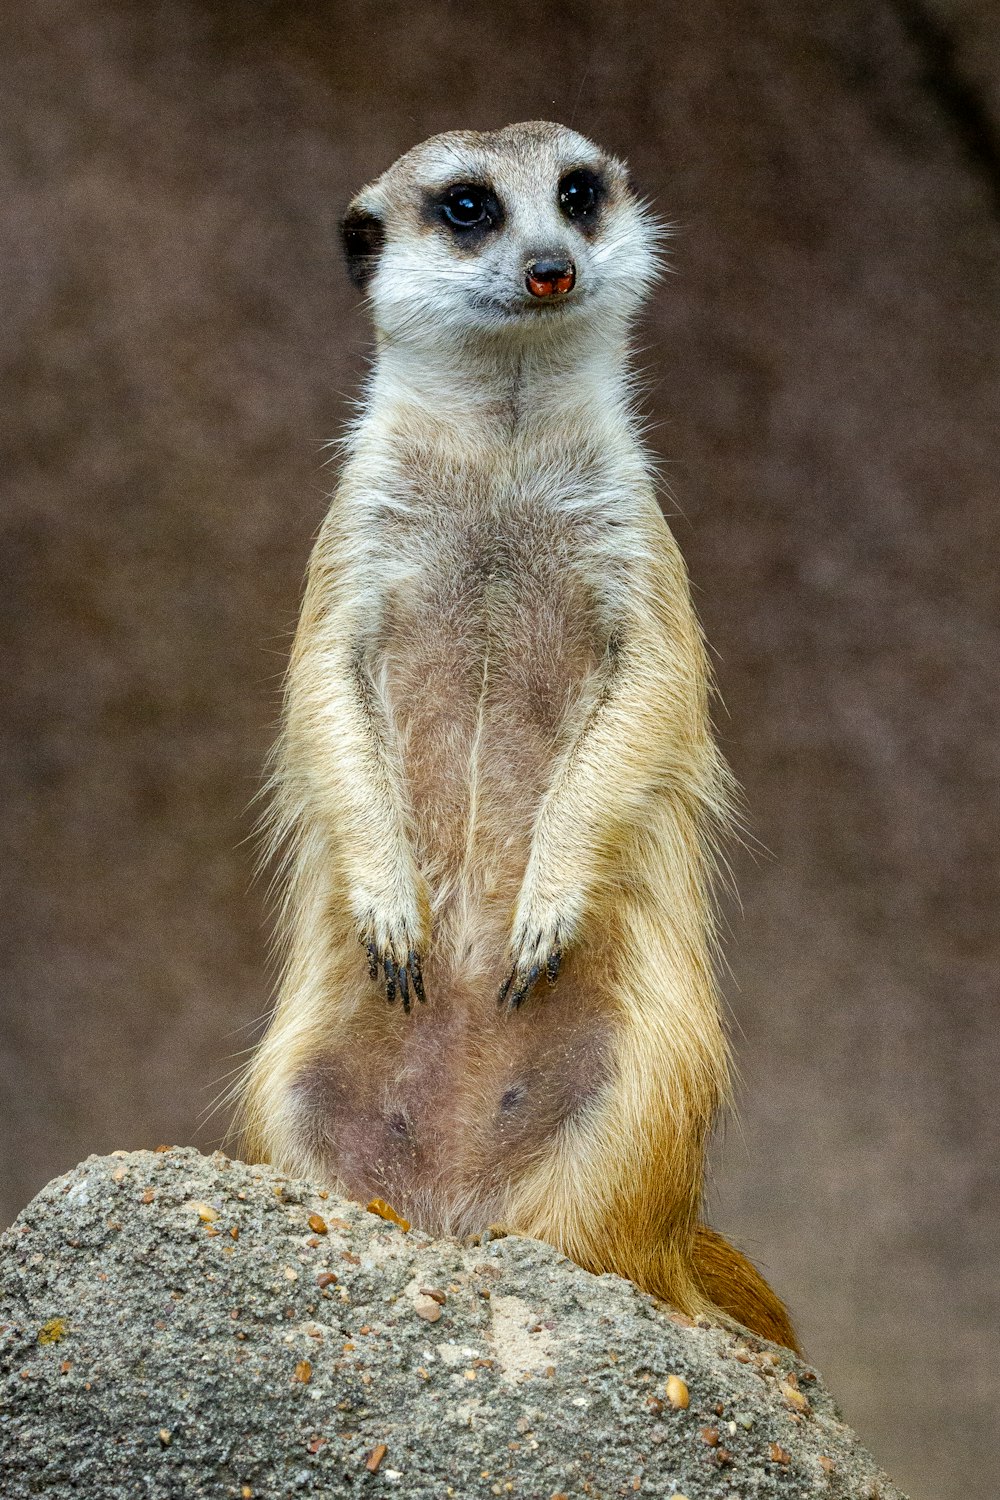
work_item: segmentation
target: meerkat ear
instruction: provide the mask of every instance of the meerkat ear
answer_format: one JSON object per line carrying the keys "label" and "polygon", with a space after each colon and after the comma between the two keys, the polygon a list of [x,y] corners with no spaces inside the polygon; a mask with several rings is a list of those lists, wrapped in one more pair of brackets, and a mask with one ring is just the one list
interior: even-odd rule
{"label": "meerkat ear", "polygon": [[382,220],[362,196],[353,200],[342,219],[340,227],[348,273],[353,284],[361,291],[366,289],[377,268],[379,258],[385,242],[385,228]]}

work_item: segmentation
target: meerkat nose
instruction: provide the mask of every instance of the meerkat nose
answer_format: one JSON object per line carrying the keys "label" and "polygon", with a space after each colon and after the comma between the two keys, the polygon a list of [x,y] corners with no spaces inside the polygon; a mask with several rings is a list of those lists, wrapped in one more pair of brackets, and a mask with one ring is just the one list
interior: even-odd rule
{"label": "meerkat nose", "polygon": [[567,258],[540,258],[527,263],[525,281],[528,290],[534,297],[544,298],[568,293],[574,287],[576,271],[573,261]]}

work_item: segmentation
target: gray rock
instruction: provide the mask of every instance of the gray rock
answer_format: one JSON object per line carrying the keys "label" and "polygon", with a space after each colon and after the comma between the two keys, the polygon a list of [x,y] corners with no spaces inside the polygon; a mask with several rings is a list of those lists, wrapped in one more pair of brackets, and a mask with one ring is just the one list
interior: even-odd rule
{"label": "gray rock", "polygon": [[[899,1494],[845,1424],[816,1373],[786,1352],[740,1332],[683,1319],[615,1276],[592,1277],[540,1242],[512,1237],[477,1246],[432,1240],[303,1182],[224,1158],[175,1149],[94,1157],[41,1191],[0,1241],[0,1470],[4,1500],[74,1494],[109,1500],[140,1497],[284,1497],[398,1493],[409,1497],[682,1495],[694,1500],[813,1496],[899,1500]],[[671,1374],[686,1383],[690,1405],[677,1409],[666,1395]]]}

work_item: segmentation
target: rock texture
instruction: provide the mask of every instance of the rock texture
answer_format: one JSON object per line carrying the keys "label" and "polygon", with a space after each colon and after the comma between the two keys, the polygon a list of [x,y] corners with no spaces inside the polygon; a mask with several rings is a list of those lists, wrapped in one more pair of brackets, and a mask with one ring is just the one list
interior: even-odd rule
{"label": "rock texture", "polygon": [[429,1239],[304,1182],[186,1148],[91,1158],[38,1194],[3,1238],[0,1268],[0,1466],[5,1500],[37,1495],[271,1497],[398,1492],[411,1497],[656,1495],[721,1500],[815,1495],[853,1500],[899,1500],[899,1494],[845,1425],[814,1370],[753,1337],[673,1315],[617,1276],[593,1277],[540,1243],[515,1237],[475,1246]]}

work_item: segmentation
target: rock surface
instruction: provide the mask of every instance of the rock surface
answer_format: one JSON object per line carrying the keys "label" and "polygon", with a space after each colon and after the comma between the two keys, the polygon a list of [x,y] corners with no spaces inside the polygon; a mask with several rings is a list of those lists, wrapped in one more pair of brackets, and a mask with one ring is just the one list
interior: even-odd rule
{"label": "rock surface", "polygon": [[543,1244],[515,1237],[478,1246],[431,1240],[308,1184],[216,1155],[174,1149],[93,1157],[40,1192],[0,1242],[0,1466],[5,1500],[31,1496],[268,1497],[397,1493],[412,1497],[657,1495],[712,1500],[805,1496],[890,1500],[900,1495],[845,1425],[816,1373],[787,1353],[754,1338],[672,1315],[619,1277],[589,1275]]}

